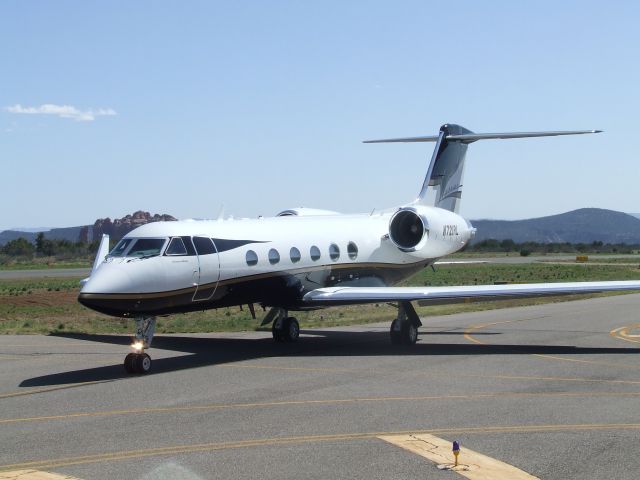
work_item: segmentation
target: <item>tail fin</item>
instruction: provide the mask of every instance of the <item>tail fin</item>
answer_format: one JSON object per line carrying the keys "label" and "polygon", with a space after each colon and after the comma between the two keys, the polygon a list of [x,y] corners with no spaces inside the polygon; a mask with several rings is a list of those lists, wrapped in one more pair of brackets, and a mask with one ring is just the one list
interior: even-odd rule
{"label": "tail fin", "polygon": [[568,135],[594,133],[599,133],[599,130],[564,131],[530,132],[500,133],[477,134],[461,126],[453,124],[445,124],[440,129],[439,135],[433,136],[414,137],[365,141],[364,143],[428,142],[437,142],[435,147],[427,173],[420,192],[413,204],[428,204],[427,196],[432,190],[435,194],[434,206],[454,212],[458,212],[462,191],[462,186],[465,158],[468,145],[478,140],[489,139],[503,139]]}

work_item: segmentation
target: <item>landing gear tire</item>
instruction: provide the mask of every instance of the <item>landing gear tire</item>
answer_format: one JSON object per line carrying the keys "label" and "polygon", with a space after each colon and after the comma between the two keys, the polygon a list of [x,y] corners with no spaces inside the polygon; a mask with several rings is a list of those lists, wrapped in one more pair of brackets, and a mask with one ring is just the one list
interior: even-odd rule
{"label": "landing gear tire", "polygon": [[272,329],[272,336],[276,342],[282,342],[293,343],[297,341],[299,337],[300,329],[298,321],[293,317],[287,317],[279,321],[274,322]]}
{"label": "landing gear tire", "polygon": [[151,369],[152,362],[150,357],[147,353],[136,354],[135,364],[136,368],[136,373],[143,374],[148,374]]}
{"label": "landing gear tire", "polygon": [[139,374],[147,374],[151,369],[151,359],[149,355],[145,353],[129,353],[125,358],[124,363],[124,367],[126,372],[130,374],[136,373]]}
{"label": "landing gear tire", "polygon": [[277,322],[274,322],[272,326],[272,335],[275,342],[284,342],[283,334],[283,330],[280,326],[280,328],[277,327]]}
{"label": "landing gear tire", "polygon": [[287,342],[292,343],[297,341],[299,337],[300,329],[298,321],[293,317],[287,317],[284,322],[284,326],[285,340]]}
{"label": "landing gear tire", "polygon": [[401,344],[401,332],[399,328],[398,327],[398,320],[395,318],[392,322],[390,329],[390,338],[392,345],[397,345]]}
{"label": "landing gear tire", "polygon": [[146,317],[142,316],[135,318],[136,324],[136,332],[132,346],[136,353],[130,353],[125,357],[124,364],[125,371],[130,374],[146,374],[150,372],[152,363],[150,356],[143,351],[150,348],[154,334],[156,325],[156,317]]}
{"label": "landing gear tire", "polygon": [[398,319],[394,319],[390,328],[390,337],[392,345],[413,345],[417,342],[418,334],[418,326],[411,322],[404,322],[400,324]]}
{"label": "landing gear tire", "polygon": [[136,354],[132,353],[130,353],[126,355],[124,362],[124,367],[126,372],[130,374],[135,373],[136,369]]}
{"label": "landing gear tire", "polygon": [[418,334],[418,328],[415,324],[411,323],[405,323],[401,328],[401,343],[405,345],[413,345],[417,342]]}

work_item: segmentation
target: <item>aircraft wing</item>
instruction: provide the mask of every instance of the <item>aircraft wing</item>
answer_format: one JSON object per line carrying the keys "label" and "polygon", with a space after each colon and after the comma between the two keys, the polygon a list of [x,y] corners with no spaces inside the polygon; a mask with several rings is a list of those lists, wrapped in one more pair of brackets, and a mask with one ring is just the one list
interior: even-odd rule
{"label": "aircraft wing", "polygon": [[640,280],[635,281],[612,281],[578,282],[524,284],[427,287],[336,287],[320,288],[309,292],[303,296],[303,302],[321,305],[339,305],[402,301],[417,301],[421,305],[443,304],[465,302],[498,300],[544,296],[578,294],[617,291],[640,290]]}

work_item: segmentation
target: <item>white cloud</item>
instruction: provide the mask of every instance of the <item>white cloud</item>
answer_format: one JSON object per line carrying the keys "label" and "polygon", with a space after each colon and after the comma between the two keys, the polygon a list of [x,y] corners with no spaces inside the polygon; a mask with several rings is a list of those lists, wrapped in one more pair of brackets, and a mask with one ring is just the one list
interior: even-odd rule
{"label": "white cloud", "polygon": [[37,107],[25,107],[19,104],[6,107],[4,109],[10,113],[19,114],[57,115],[62,118],[69,118],[78,121],[92,121],[99,116],[116,116],[116,111],[110,108],[104,109],[102,108],[94,110],[80,110],[73,106],[67,105],[44,104]]}

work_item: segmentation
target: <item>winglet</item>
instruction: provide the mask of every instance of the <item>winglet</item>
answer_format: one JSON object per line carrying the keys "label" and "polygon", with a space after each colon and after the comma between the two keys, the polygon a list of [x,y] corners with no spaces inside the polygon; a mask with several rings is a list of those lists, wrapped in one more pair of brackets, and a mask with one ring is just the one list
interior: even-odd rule
{"label": "winglet", "polygon": [[110,238],[108,234],[103,234],[93,265],[91,273],[95,272],[100,264],[103,262],[106,256],[109,252],[109,242]]}
{"label": "winglet", "polygon": [[103,234],[94,261],[90,275],[86,278],[80,281],[80,285],[83,286],[87,283],[92,274],[96,271],[100,264],[102,263],[109,252],[109,240],[110,238],[108,234]]}

